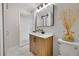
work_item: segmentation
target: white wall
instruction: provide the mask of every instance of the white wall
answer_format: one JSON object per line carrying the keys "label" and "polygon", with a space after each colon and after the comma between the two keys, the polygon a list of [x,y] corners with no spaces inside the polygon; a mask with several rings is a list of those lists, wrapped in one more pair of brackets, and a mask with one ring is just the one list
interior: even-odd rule
{"label": "white wall", "polygon": [[[16,5],[15,4],[12,4],[12,3],[8,4],[8,10],[5,3],[5,43],[6,43],[6,50],[9,50],[10,49],[10,50],[15,47],[18,47],[20,43],[20,32],[21,32],[23,37],[22,37],[22,40],[24,38],[24,39],[28,39],[29,38],[29,32],[32,31],[33,29],[32,27],[34,26],[32,24],[33,23],[33,18],[32,17],[33,17],[33,14],[28,17],[28,16],[27,17],[21,17],[21,21],[22,21],[22,26],[21,26],[22,27],[22,31],[20,31],[20,27],[19,26],[21,25],[19,23],[20,21],[19,19],[20,19],[20,14],[19,13],[21,11],[21,9],[23,10],[22,8],[16,7]],[[27,11],[27,10],[26,10]],[[23,26],[23,27],[22,26]],[[31,27],[30,27],[31,26]],[[7,53],[8,53],[8,52]]]}
{"label": "white wall", "polygon": [[[55,32],[57,36],[58,37],[62,37],[64,32],[64,29],[62,21],[60,17],[61,17],[61,14],[62,10],[63,10],[67,8],[71,8],[76,11],[78,11],[79,9],[79,4],[56,4],[55,7],[55,27],[54,25]],[[79,41],[78,36],[79,38],[79,26],[78,28],[79,22],[79,13],[78,16],[77,20],[74,25],[72,29],[73,32],[75,32],[75,36],[74,36],[76,41]]]}
{"label": "white wall", "polygon": [[[6,50],[6,53],[9,53],[9,51],[11,51],[15,48],[17,47],[20,48],[19,46],[20,42],[20,29],[19,25],[20,27],[19,23],[20,15],[19,13],[22,8],[16,7],[16,5],[11,3],[9,4],[8,5],[8,9],[6,3],[5,6],[4,15],[5,13],[4,19],[5,31],[4,29],[5,33],[5,42],[6,48],[5,46]],[[23,37],[21,38],[24,39],[22,38],[27,39],[29,38],[29,32],[33,30],[32,26],[33,28],[32,22],[33,24],[33,17],[32,19],[33,15],[33,13],[31,16],[27,17],[22,17],[21,19],[23,27],[22,28],[22,32],[21,32]],[[30,25],[30,26],[29,27],[29,25]],[[6,55],[7,55],[8,54],[6,54]]]}
{"label": "white wall", "polygon": [[[4,7],[5,11],[4,9],[4,23],[5,29],[4,27],[5,37],[5,42],[6,48],[5,46],[6,50],[7,51],[10,49],[14,47],[19,46],[19,10],[17,9],[18,8],[11,4],[8,4],[8,9],[5,3]],[[7,53],[8,53],[9,52],[7,52]]]}
{"label": "white wall", "polygon": [[20,45],[23,45],[24,41],[23,43],[24,40],[26,43],[29,43],[29,34],[32,30],[33,32],[33,14],[32,13],[29,15],[20,15],[20,41],[21,41]]}

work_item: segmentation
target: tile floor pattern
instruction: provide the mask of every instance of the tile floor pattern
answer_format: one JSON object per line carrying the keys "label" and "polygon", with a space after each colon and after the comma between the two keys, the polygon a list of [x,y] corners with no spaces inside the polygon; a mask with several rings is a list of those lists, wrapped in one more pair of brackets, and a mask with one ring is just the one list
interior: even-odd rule
{"label": "tile floor pattern", "polygon": [[26,46],[17,48],[17,47],[14,48],[8,51],[6,52],[8,52],[7,55],[8,56],[33,56],[33,55],[29,50],[29,45]]}

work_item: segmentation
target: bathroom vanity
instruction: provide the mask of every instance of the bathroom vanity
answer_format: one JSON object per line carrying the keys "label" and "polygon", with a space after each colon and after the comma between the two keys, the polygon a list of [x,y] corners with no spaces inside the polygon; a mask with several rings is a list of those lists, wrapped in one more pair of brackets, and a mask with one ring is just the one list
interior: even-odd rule
{"label": "bathroom vanity", "polygon": [[53,38],[52,34],[48,35],[49,34],[42,34],[34,33],[30,33],[30,50],[34,55],[41,56],[49,56],[53,55],[53,47],[52,49],[53,45]]}
{"label": "bathroom vanity", "polygon": [[44,32],[44,30],[39,27],[44,27],[42,28],[47,27],[49,28],[50,26],[54,26],[54,15],[53,10],[54,12],[54,6],[49,4],[49,5],[41,9],[37,9],[34,16],[35,20],[35,31],[30,33],[29,37],[30,35],[30,50],[34,55],[41,56],[49,56],[53,55],[53,34],[51,33]]}

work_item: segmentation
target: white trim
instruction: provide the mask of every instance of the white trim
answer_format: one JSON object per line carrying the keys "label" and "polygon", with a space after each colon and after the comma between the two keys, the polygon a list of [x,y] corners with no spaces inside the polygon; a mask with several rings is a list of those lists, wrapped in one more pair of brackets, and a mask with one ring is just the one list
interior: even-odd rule
{"label": "white trim", "polygon": [[0,37],[1,40],[0,45],[1,45],[0,49],[1,47],[1,56],[3,56],[3,30],[2,26],[3,28],[2,19],[2,4],[0,2],[1,9],[0,7],[1,11],[1,17],[0,21],[1,27],[0,25],[1,29],[0,27],[1,31],[1,39]]}
{"label": "white trim", "polygon": [[19,20],[18,19],[19,23],[18,21],[19,31],[19,45],[20,47],[21,40],[20,35],[21,37],[20,33],[21,35],[20,30],[20,9],[18,14]]}

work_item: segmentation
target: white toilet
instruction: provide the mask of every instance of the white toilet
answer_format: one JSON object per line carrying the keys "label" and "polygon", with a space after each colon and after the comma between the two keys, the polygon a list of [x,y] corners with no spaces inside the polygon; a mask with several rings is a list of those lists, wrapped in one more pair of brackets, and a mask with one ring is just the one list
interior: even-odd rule
{"label": "white toilet", "polygon": [[79,43],[75,42],[71,42],[65,41],[61,39],[58,39],[58,44],[61,57],[62,56],[79,56]]}

